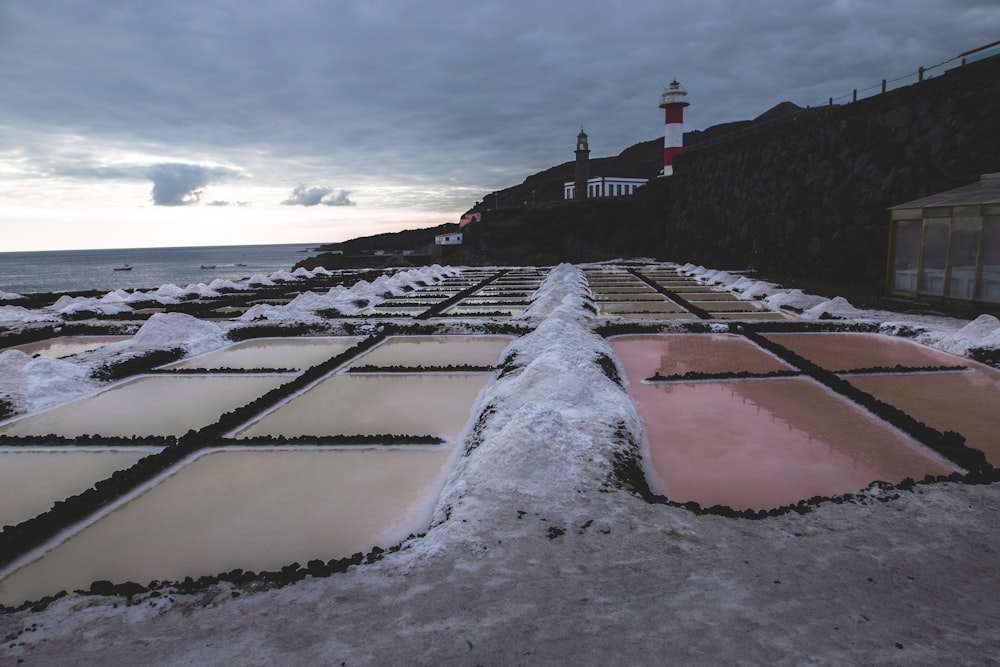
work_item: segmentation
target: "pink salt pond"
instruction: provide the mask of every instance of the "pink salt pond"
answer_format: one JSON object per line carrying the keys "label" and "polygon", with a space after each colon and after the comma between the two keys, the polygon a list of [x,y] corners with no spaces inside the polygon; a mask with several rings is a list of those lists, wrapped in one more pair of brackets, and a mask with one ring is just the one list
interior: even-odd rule
{"label": "pink salt pond", "polygon": [[851,384],[883,401],[901,409],[915,418],[941,431],[953,431],[964,435],[968,446],[981,450],[992,465],[1000,468],[1000,439],[997,435],[998,416],[1000,412],[1000,371],[970,363],[971,370],[960,372],[941,372],[912,374],[851,376],[846,378]]}
{"label": "pink salt pond", "polygon": [[832,371],[877,367],[893,367],[897,365],[914,367],[966,365],[966,360],[922,345],[906,339],[876,334],[856,333],[772,333],[765,336],[771,340],[826,369]]}
{"label": "pink salt pond", "polygon": [[647,468],[652,488],[678,502],[696,501],[703,506],[724,505],[739,509],[763,509],[796,502],[817,495],[831,495],[856,491],[877,480],[898,482],[907,477],[950,474],[956,467],[918,443],[810,379],[804,377],[768,379],[657,383],[643,382],[657,370],[664,376],[692,371],[710,373],[747,371],[757,373],[789,369],[783,362],[736,335],[692,335],[630,336],[613,337],[610,344],[626,369],[632,396],[644,425],[648,450]]}
{"label": "pink salt pond", "polygon": [[652,376],[658,371],[661,376],[682,375],[688,372],[709,373],[732,373],[739,372],[762,373],[793,369],[777,357],[762,349],[743,337],[731,334],[675,334],[655,335],[619,335],[611,339],[611,346],[623,364],[629,378],[633,383]]}

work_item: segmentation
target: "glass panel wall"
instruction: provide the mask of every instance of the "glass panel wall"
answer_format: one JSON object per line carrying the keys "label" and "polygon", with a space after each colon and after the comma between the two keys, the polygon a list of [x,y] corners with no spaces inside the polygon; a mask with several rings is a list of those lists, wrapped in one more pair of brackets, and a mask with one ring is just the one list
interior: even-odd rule
{"label": "glass panel wall", "polygon": [[903,295],[921,294],[959,300],[1000,303],[1000,205],[983,205],[905,209],[892,210],[890,273],[888,277],[888,292]]}
{"label": "glass panel wall", "polygon": [[931,218],[924,221],[921,270],[918,285],[918,292],[925,294],[943,296],[945,285],[945,273],[951,218]]}
{"label": "glass panel wall", "polygon": [[894,289],[907,292],[917,292],[917,273],[919,264],[922,221],[917,220],[898,221],[894,228],[893,246],[894,250],[892,285]]}
{"label": "glass panel wall", "polygon": [[983,301],[994,303],[1000,303],[1000,215],[983,217],[983,226],[981,256],[982,271],[981,273],[978,298]]}
{"label": "glass panel wall", "polygon": [[980,240],[979,236],[982,220],[978,215],[978,207],[971,207],[973,215],[965,215],[960,217],[958,213],[970,213],[970,211],[961,211],[956,208],[956,215],[953,219],[949,248],[948,277],[948,297],[969,300],[975,299],[976,264]]}

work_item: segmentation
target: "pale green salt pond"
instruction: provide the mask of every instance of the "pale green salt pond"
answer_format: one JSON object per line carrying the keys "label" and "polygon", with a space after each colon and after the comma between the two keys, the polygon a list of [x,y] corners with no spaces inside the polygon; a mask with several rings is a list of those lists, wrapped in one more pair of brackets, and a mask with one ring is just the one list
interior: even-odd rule
{"label": "pale green salt pond", "polygon": [[128,468],[141,458],[159,450],[132,449],[128,450],[22,450],[13,448],[0,450],[0,526],[17,524],[49,510],[53,502],[81,493],[118,470]]}
{"label": "pale green salt pond", "polygon": [[213,423],[224,413],[246,404],[289,380],[288,376],[270,375],[208,376],[161,376],[141,377],[123,382],[97,394],[0,425],[0,433],[21,436],[36,436],[52,434],[67,437],[85,434],[110,436],[181,435],[192,429],[196,430]]}
{"label": "pale green salt pond", "polygon": [[652,301],[602,301],[598,304],[602,314],[612,314],[628,312],[671,313],[681,313],[686,312],[684,308],[677,304],[662,297],[660,300]]}
{"label": "pale green salt pond", "polygon": [[471,407],[477,395],[492,378],[492,373],[457,373],[347,374],[330,376],[303,393],[239,431],[236,437],[277,436],[406,434],[457,436],[469,420]]}
{"label": "pale green salt pond", "polygon": [[14,605],[65,590],[87,589],[93,580],[126,581],[177,580],[233,570],[274,570],[296,561],[303,564],[312,559],[330,560],[378,546],[387,547],[426,529],[453,452],[451,447],[412,448],[217,451],[204,455],[76,533],[41,556],[0,579],[0,604]]}
{"label": "pale green salt pond", "polygon": [[166,368],[215,369],[222,368],[245,369],[264,368],[279,368],[304,369],[322,362],[345,351],[363,340],[359,337],[321,337],[313,338],[301,337],[299,338],[267,338],[255,339],[237,343],[232,346],[166,366]]}
{"label": "pale green salt pond", "polygon": [[453,336],[393,336],[354,360],[347,367],[370,365],[375,366],[419,366],[475,365],[482,366],[495,365],[503,351],[514,339],[508,336],[468,335],[455,335]]}

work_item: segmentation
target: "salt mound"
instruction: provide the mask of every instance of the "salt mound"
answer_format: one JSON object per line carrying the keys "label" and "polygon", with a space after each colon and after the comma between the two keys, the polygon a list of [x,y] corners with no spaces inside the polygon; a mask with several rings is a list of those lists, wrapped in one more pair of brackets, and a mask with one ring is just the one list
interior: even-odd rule
{"label": "salt mound", "polygon": [[574,311],[577,315],[589,319],[597,316],[593,311],[585,307],[588,303],[587,299],[590,295],[589,284],[583,271],[572,265],[564,263],[553,268],[539,286],[530,305],[523,312],[520,317],[524,319],[540,319],[549,317],[559,308],[564,306]]}
{"label": "salt mound", "polygon": [[194,294],[201,298],[212,298],[220,296],[222,295],[204,283],[200,283],[196,284],[189,284],[184,290],[185,295]]}
{"label": "salt mound", "polygon": [[802,319],[822,319],[824,315],[829,317],[846,319],[860,316],[862,313],[842,297],[838,296],[833,299],[823,302],[805,310],[802,314]]}
{"label": "salt mound", "polygon": [[18,411],[31,412],[42,410],[93,391],[98,387],[98,383],[89,377],[90,368],[69,361],[44,357],[33,358],[18,350],[8,350],[0,354],[0,393],[8,397]]}
{"label": "salt mound", "polygon": [[268,277],[261,274],[256,274],[247,281],[248,285],[257,286],[273,286],[277,284]]}
{"label": "salt mound", "polygon": [[[247,310],[244,314],[237,318],[238,321],[248,322],[252,321],[263,320],[285,322],[322,322],[322,318],[307,310],[301,310],[284,306],[276,306],[268,304],[257,304]],[[329,308],[335,308],[332,304]]]}
{"label": "salt mound", "polygon": [[763,299],[766,304],[773,308],[779,308],[786,307],[795,309],[799,311],[804,311],[814,307],[827,301],[824,297],[805,294],[800,288],[787,291],[779,291]]}
{"label": "salt mound", "polygon": [[132,308],[126,304],[120,303],[103,303],[96,299],[87,299],[68,306],[58,311],[61,314],[66,315],[80,313],[93,313],[105,315],[113,315],[132,312]]}
{"label": "salt mound", "polygon": [[62,295],[52,304],[46,307],[47,310],[58,311],[68,306],[86,300],[82,297],[75,297],[68,295]]}
{"label": "salt mound", "polygon": [[971,348],[1000,349],[1000,320],[991,315],[982,314],[956,332],[944,338],[934,346],[939,349],[957,355],[966,356]]}
{"label": "salt mound", "polygon": [[[462,530],[462,523],[455,517],[493,512],[488,493],[496,491],[546,497],[557,490],[571,495],[578,489],[600,485],[617,451],[623,444],[612,436],[618,427],[637,435],[642,429],[634,406],[624,389],[608,378],[594,361],[603,355],[613,357],[609,344],[566,308],[558,308],[533,331],[511,343],[504,355],[515,354],[515,365],[482,392],[474,413],[491,408],[492,413],[481,427],[476,447],[459,460],[443,490],[435,517],[438,522],[450,511],[453,518],[440,526],[440,530]],[[582,287],[575,295],[564,295],[583,299]],[[465,494],[467,488],[476,488],[476,494]],[[560,268],[556,276],[570,272]]]}
{"label": "salt mound", "polygon": [[743,276],[733,283],[728,285],[727,289],[740,294],[742,299],[755,299],[767,296],[775,292],[778,287],[777,285],[765,281],[755,280]]}
{"label": "salt mound", "polygon": [[217,278],[207,285],[208,287],[214,290],[226,289],[239,290],[244,289],[244,286],[238,283],[227,279]]}
{"label": "salt mound", "polygon": [[181,347],[190,355],[196,355],[216,349],[226,344],[225,332],[217,325],[183,313],[157,313],[150,317],[136,333],[132,339],[116,345],[128,346],[133,349],[164,350]]}
{"label": "salt mound", "polygon": [[20,299],[24,298],[23,295],[17,293],[11,292],[6,292],[0,289],[0,301],[5,300],[13,300]]}
{"label": "salt mound", "polygon": [[154,290],[147,293],[149,296],[158,297],[181,298],[187,294],[186,290],[172,283],[167,283]]}
{"label": "salt mound", "polygon": [[0,322],[22,322],[22,323],[57,320],[60,319],[50,314],[35,310],[30,310],[20,306],[11,306],[0,306]]}
{"label": "salt mound", "polygon": [[277,282],[295,282],[298,278],[291,273],[286,270],[280,270],[271,274],[270,277],[271,280]]}

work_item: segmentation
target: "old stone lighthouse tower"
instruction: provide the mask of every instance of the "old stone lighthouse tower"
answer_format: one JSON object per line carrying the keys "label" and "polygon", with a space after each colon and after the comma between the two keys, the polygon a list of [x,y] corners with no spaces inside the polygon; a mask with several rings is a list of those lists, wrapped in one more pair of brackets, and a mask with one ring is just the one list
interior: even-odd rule
{"label": "old stone lighthouse tower", "polygon": [[576,157],[575,170],[575,194],[574,199],[579,200],[583,200],[587,198],[587,188],[589,176],[589,153],[590,153],[587,135],[581,127],[581,131],[577,137],[577,141],[575,153]]}

